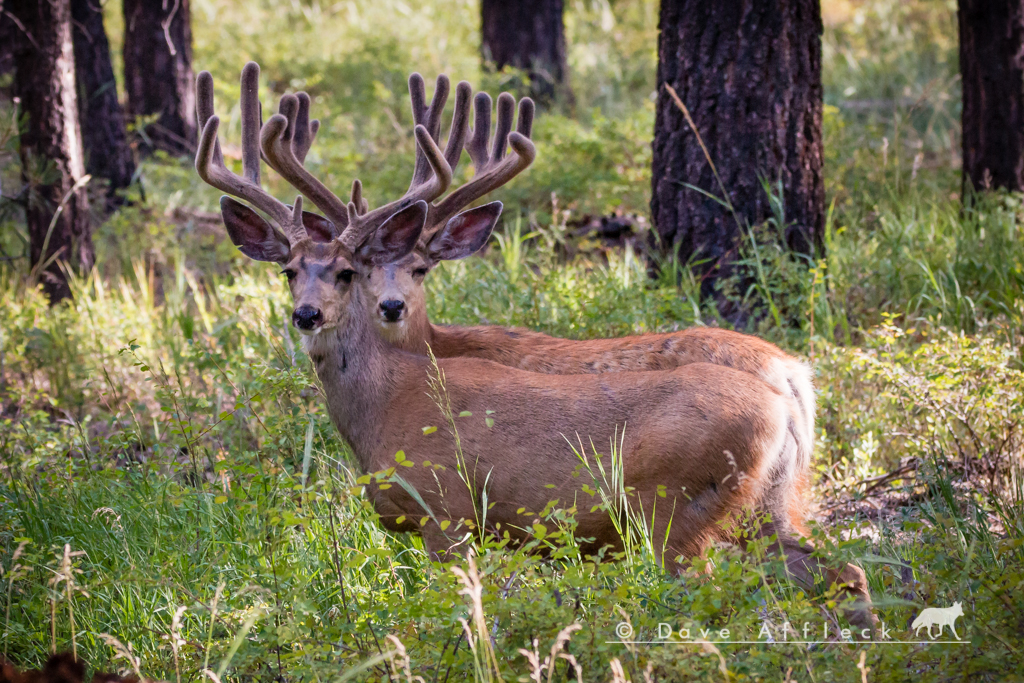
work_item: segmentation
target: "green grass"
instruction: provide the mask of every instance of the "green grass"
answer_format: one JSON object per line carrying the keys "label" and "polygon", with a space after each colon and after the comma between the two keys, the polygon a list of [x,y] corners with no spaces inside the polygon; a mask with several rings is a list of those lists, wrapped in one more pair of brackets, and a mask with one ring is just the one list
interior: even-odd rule
{"label": "green grass", "polygon": [[[839,636],[835,595],[804,595],[757,546],[748,555],[718,546],[684,578],[664,574],[615,483],[613,463],[604,458],[593,498],[621,518],[629,556],[597,564],[581,555],[572,535],[575,511],[554,505],[536,513],[531,544],[517,551],[492,538],[479,545],[474,563],[430,564],[418,537],[384,532],[361,494],[362,474],[327,418],[311,369],[288,322],[290,297],[275,269],[246,261],[199,212],[215,209],[216,193],[204,187],[186,162],[157,158],[142,166],[147,200],[114,215],[97,230],[98,269],[74,284],[75,302],[52,309],[25,283],[24,226],[16,203],[1,203],[0,327],[0,653],[26,667],[74,644],[91,665],[132,669],[161,680],[239,679],[338,680],[525,680],[549,656],[557,661],[553,680],[565,680],[574,659],[585,680],[610,680],[619,665],[632,681],[656,680],[862,680],[880,681],[1012,678],[1024,666],[1024,530],[1020,419],[1024,406],[1020,343],[1024,269],[1020,196],[997,194],[960,197],[954,3],[858,2],[825,28],[826,178],[830,207],[826,255],[815,261],[785,251],[771,222],[751,230],[737,280],[721,286],[756,313],[749,329],[812,361],[817,376],[819,423],[812,496],[819,509],[813,537],[830,555],[862,564],[893,640],[911,634],[908,623],[922,606],[964,605],[957,645],[860,644]],[[522,325],[572,339],[671,330],[717,320],[685,266],[667,262],[653,281],[641,255],[579,243],[572,259],[564,259],[565,221],[598,212],[646,213],[657,3],[567,3],[574,103],[537,120],[538,163],[501,193],[506,217],[487,255],[441,266],[428,280],[431,316],[437,322]],[[238,136],[232,118],[239,67],[250,57],[263,63],[265,109],[286,89],[308,88],[325,123],[309,164],[338,187],[360,174],[372,201],[405,188],[412,149],[403,88],[407,71],[447,72],[494,91],[517,75],[479,73],[474,3],[444,12],[434,3],[193,2],[197,66],[213,70],[228,145]],[[656,639],[660,622],[696,637],[758,640],[766,623],[775,640],[792,640],[805,622],[831,634],[824,644],[625,646],[612,641],[625,621],[639,640]],[[1,133],[4,193],[19,178],[13,137]],[[117,2],[109,2],[112,39],[118,45]],[[272,175],[268,187],[285,198],[290,190]]]}

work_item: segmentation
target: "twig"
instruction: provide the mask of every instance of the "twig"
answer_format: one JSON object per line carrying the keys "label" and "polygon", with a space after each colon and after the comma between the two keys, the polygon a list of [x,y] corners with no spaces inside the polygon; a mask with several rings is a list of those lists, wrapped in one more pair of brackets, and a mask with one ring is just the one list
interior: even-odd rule
{"label": "twig", "polygon": [[19,19],[9,11],[4,10],[4,14],[14,22],[17,27],[21,30],[36,49],[40,50],[41,48],[32,35],[25,27]]}
{"label": "twig", "polygon": [[[161,22],[161,27],[163,30],[165,40],[168,46],[170,55],[174,57],[177,53],[169,32],[170,26],[180,6],[180,0],[175,0],[174,6],[172,8],[170,13],[165,21]],[[162,9],[166,11],[167,7],[167,0],[163,0]]]}

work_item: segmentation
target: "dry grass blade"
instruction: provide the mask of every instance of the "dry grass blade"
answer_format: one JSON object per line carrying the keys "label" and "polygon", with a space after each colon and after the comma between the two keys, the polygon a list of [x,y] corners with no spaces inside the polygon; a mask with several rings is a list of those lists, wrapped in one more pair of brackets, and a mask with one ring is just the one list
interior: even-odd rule
{"label": "dry grass blade", "polygon": [[420,676],[413,676],[411,672],[411,660],[404,645],[397,636],[390,634],[386,636],[386,640],[394,646],[394,650],[389,650],[385,653],[388,657],[392,670],[399,671],[404,675],[406,683],[425,683],[425,679]]}
{"label": "dry grass blade", "polygon": [[133,653],[130,642],[127,646],[115,637],[106,633],[101,633],[97,635],[101,640],[114,650],[115,655],[113,659],[124,659],[128,664],[131,669],[140,680],[145,680],[140,671],[140,658]]}
{"label": "dry grass blade", "polygon": [[472,548],[467,555],[468,571],[456,566],[451,570],[459,579],[463,587],[458,593],[469,598],[472,624],[472,629],[467,621],[461,619],[469,644],[474,655],[477,679],[491,680],[503,680],[491,640],[488,635],[482,603],[483,587]]}

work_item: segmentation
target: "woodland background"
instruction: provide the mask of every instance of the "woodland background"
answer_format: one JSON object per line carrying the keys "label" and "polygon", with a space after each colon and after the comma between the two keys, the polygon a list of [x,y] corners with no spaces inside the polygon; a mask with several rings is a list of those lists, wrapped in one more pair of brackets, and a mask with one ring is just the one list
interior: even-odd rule
{"label": "woodland background", "polygon": [[[820,135],[818,171],[797,182],[738,129],[714,128],[715,113],[677,88],[724,179],[720,186],[692,136],[672,143],[690,156],[660,167],[654,131],[693,135],[659,80],[659,15],[686,2],[570,0],[554,14],[533,62],[499,66],[501,42],[520,31],[508,17],[486,21],[489,2],[226,0],[110,0],[68,23],[70,32],[101,22],[109,41],[110,71],[76,79],[83,135],[106,134],[104,166],[95,154],[47,155],[26,109],[62,91],[40,76],[18,83],[16,55],[0,50],[0,535],[1,654],[22,666],[39,665],[52,649],[75,649],[96,667],[134,669],[158,679],[339,680],[527,680],[534,668],[523,649],[546,657],[561,630],[579,623],[566,646],[587,679],[674,680],[1012,679],[1024,666],[1024,487],[1020,474],[1024,396],[1020,331],[1024,318],[1021,153],[1024,125],[970,111],[970,87],[992,76],[964,69],[956,1],[826,0],[820,5]],[[225,238],[214,191],[198,180],[188,155],[193,133],[138,103],[188,81],[154,77],[154,40],[134,46],[125,27],[134,7],[155,12],[158,37],[171,9],[190,8],[191,47],[172,19],[163,42],[178,45],[171,68],[212,71],[228,159],[238,156],[237,78],[247,59],[261,63],[264,112],[284,93],[307,90],[323,126],[306,164],[332,188],[360,177],[373,204],[405,191],[414,151],[405,80],[412,71],[469,80],[476,89],[534,94],[543,105],[534,129],[539,154],[534,166],[493,197],[506,202],[502,222],[484,255],[440,266],[427,280],[433,321],[519,325],[576,338],[672,330],[695,324],[733,326],[762,336],[813,363],[819,395],[819,430],[815,461],[816,541],[830,552],[865,566],[882,620],[902,639],[921,607],[964,604],[960,646],[859,644],[834,637],[818,645],[631,647],[610,643],[620,621],[653,636],[658,622],[720,628],[755,637],[762,625],[836,623],[834,599],[803,594],[769,560],[715,547],[712,576],[667,577],[635,528],[622,529],[631,551],[619,562],[596,564],[580,556],[572,537],[572,509],[541,510],[534,541],[548,557],[485,544],[466,580],[428,561],[419,538],[383,532],[364,500],[354,462],[326,416],[308,361],[288,323],[289,294],[277,270],[247,261]],[[1007,11],[1005,22],[973,23],[975,57],[1022,39],[1021,2],[962,3]],[[16,45],[11,21],[30,6],[5,0],[0,46]],[[775,30],[800,32],[784,20],[817,4],[778,2]],[[666,201],[692,210],[690,217],[653,220]],[[572,666],[563,657],[537,680],[567,680]],[[679,71],[713,84],[711,64]],[[292,190],[269,172],[266,185],[284,200]],[[1001,102],[1022,97],[1013,72]],[[94,111],[124,111],[121,129]],[[996,148],[1004,167],[973,153]],[[801,98],[816,98],[811,77]]]}

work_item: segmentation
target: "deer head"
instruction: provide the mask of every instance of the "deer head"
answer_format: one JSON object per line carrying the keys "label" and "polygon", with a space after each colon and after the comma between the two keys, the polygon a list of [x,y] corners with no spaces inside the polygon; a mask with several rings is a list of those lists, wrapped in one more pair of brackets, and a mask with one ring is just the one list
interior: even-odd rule
{"label": "deer head", "polygon": [[[444,152],[438,147],[442,113],[451,87],[446,76],[438,77],[432,101],[427,105],[423,78],[415,73],[409,79],[416,149],[413,177],[404,196],[370,211],[359,180],[354,180],[349,202],[343,202],[304,167],[304,161],[319,129],[319,121],[309,119],[310,98],[304,93],[283,96],[277,113],[263,125],[258,93],[259,66],[252,61],[244,67],[241,78],[242,174],[237,176],[225,167],[217,136],[220,120],[214,115],[212,76],[204,70],[197,79],[197,114],[203,129],[195,164],[199,175],[209,184],[256,207],[270,218],[269,222],[246,205],[226,196],[221,199],[222,215],[231,241],[252,259],[281,263],[294,298],[293,324],[306,335],[336,325],[347,285],[356,280],[367,289],[365,300],[386,339],[397,340],[407,334],[409,318],[426,320],[422,278],[438,261],[468,257],[484,245],[502,210],[499,202],[463,211],[469,204],[508,181],[532,163],[537,152],[529,139],[534,111],[533,102],[525,97],[520,104],[517,131],[511,131],[516,100],[504,92],[498,99],[497,125],[491,148],[491,98],[483,92],[475,97],[475,127],[469,131],[470,84],[462,82],[457,85],[453,118]],[[284,204],[261,188],[260,163],[265,161],[301,193],[292,207]],[[476,166],[473,179],[435,203],[447,190],[465,146]],[[302,194],[325,215],[302,211]],[[409,235],[415,232],[417,239],[405,250]]]}
{"label": "deer head", "polygon": [[[531,99],[520,100],[515,132],[512,127],[516,111],[516,100],[506,92],[499,96],[497,104],[497,124],[491,137],[492,100],[486,93],[478,93],[474,102],[475,123],[465,144],[474,166],[474,177],[436,204],[430,204],[425,229],[415,252],[402,261],[377,269],[370,275],[368,303],[381,336],[396,346],[417,349],[426,336],[429,323],[427,319],[424,286],[424,278],[440,261],[461,259],[479,251],[487,241],[502,211],[502,203],[494,202],[464,211],[466,206],[509,181],[528,167],[536,157],[536,150],[530,138],[535,108]],[[468,107],[460,106],[461,98],[457,102],[447,149],[452,150],[452,140],[468,130]],[[411,88],[413,113],[423,109],[415,89]],[[446,158],[454,170],[461,156],[446,151]]]}
{"label": "deer head", "polygon": [[[374,269],[387,266],[408,256],[416,246],[426,218],[427,204],[421,199],[394,214],[352,250],[339,240],[315,241],[307,237],[293,242],[277,231],[271,224],[250,208],[228,197],[221,199],[222,216],[232,241],[247,255],[256,260],[278,263],[287,279],[294,303],[292,322],[301,334],[312,335],[347,324],[346,317],[351,309],[352,288],[367,282]],[[301,196],[296,202],[296,207],[301,207]]]}

